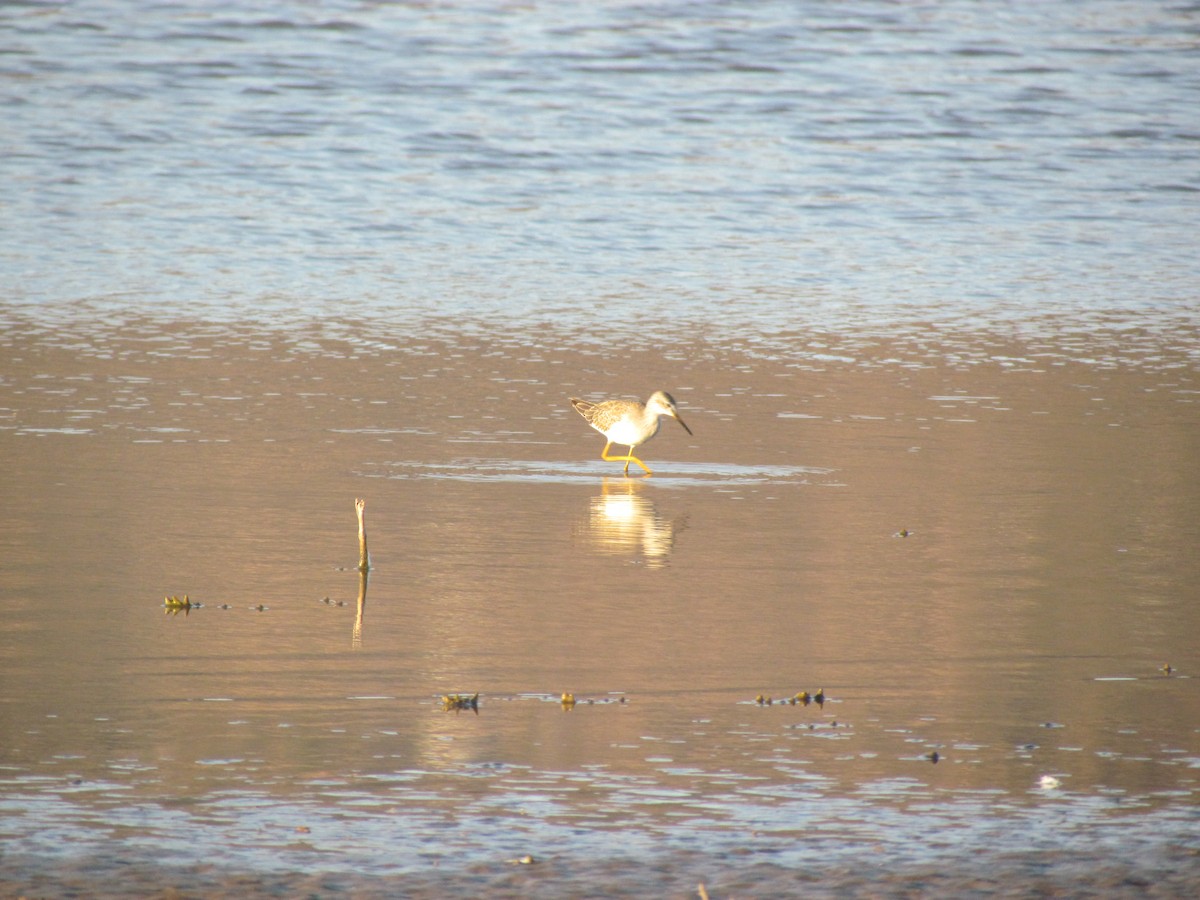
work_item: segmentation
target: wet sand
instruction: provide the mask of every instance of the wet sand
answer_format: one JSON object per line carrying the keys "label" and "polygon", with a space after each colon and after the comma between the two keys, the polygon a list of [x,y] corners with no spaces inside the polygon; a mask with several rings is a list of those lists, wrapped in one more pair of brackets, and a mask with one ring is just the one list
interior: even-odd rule
{"label": "wet sand", "polygon": [[[494,335],[431,327],[419,338],[346,323],[287,334],[260,327],[150,320],[49,329],[18,323],[6,332],[0,448],[17,485],[3,512],[3,773],[0,894],[19,896],[694,896],[701,882],[712,896],[1194,895],[1200,880],[1196,721],[1200,495],[1195,336],[1152,332],[971,334],[926,327],[885,337],[799,336],[715,341],[697,332],[663,348],[614,352],[577,335]],[[668,423],[644,452],[654,478],[629,480],[598,458],[603,441],[567,406],[566,396],[644,395],[670,389],[696,435]],[[366,497],[374,567],[358,625],[354,496]],[[440,694],[481,691],[479,716],[441,712]],[[831,698],[823,708],[756,704],[821,687]],[[186,593],[206,606],[185,615],[163,615],[163,595]],[[556,700],[569,689],[585,702],[569,713]]]}

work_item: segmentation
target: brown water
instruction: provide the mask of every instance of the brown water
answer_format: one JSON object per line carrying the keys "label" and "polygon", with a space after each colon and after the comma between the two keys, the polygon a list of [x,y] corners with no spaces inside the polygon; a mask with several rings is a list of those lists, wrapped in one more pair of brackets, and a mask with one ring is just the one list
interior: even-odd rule
{"label": "brown water", "polygon": [[[784,334],[770,341],[722,341],[699,330],[661,348],[615,352],[582,334],[494,335],[432,324],[422,337],[353,323],[302,330],[152,319],[55,327],[13,321],[2,345],[0,567],[0,884],[17,893],[200,884],[209,892],[324,890],[534,893],[687,893],[697,885],[751,894],[902,883],[956,893],[968,885],[1086,882],[1132,890],[1148,878],[1182,895],[1200,883],[1200,644],[1200,389],[1192,334],[1123,330],[1017,336],[917,327],[879,338]],[[631,479],[598,458],[604,440],[569,408],[567,396],[644,396],[657,387],[672,391],[695,437],[668,421],[642,454],[655,476]],[[365,497],[373,569],[366,584],[358,575],[354,497]],[[443,711],[442,694],[480,692],[479,713]],[[162,598],[185,593],[204,607],[170,615]],[[777,702],[822,687],[824,706]]]}

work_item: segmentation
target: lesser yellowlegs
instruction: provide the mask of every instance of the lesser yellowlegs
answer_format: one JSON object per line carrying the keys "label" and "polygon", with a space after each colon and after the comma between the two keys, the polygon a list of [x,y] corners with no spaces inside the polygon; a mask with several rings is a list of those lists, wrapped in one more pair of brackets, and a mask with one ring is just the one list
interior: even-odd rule
{"label": "lesser yellowlegs", "polygon": [[[629,400],[611,400],[595,403],[575,398],[570,399],[571,404],[587,421],[592,427],[603,434],[608,439],[601,458],[607,461],[625,461],[624,475],[628,475],[629,464],[634,461],[649,475],[652,471],[639,459],[633,455],[633,450],[656,435],[660,426],[660,416],[671,416],[691,435],[690,429],[679,415],[673,398],[665,391],[658,391],[651,395],[646,404]],[[624,456],[609,456],[608,451],[613,443],[629,447],[629,453]]]}

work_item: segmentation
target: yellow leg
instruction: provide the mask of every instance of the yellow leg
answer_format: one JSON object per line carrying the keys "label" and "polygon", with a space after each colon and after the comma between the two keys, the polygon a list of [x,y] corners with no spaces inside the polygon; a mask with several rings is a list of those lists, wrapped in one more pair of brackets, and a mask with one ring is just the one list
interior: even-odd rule
{"label": "yellow leg", "polygon": [[611,441],[606,444],[602,452],[602,458],[606,461],[624,461],[626,464],[624,469],[624,473],[627,477],[630,462],[636,462],[645,472],[648,476],[653,472],[639,459],[632,455],[633,447],[629,447],[629,454],[624,456],[609,456],[608,451],[611,446]]}

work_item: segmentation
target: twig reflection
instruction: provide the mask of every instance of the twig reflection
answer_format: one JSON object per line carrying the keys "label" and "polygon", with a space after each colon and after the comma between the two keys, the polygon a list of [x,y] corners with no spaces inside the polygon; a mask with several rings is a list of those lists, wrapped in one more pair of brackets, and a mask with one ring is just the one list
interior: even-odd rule
{"label": "twig reflection", "polygon": [[369,569],[359,569],[359,584],[356,613],[352,636],[352,649],[361,649],[364,615],[369,577]]}

